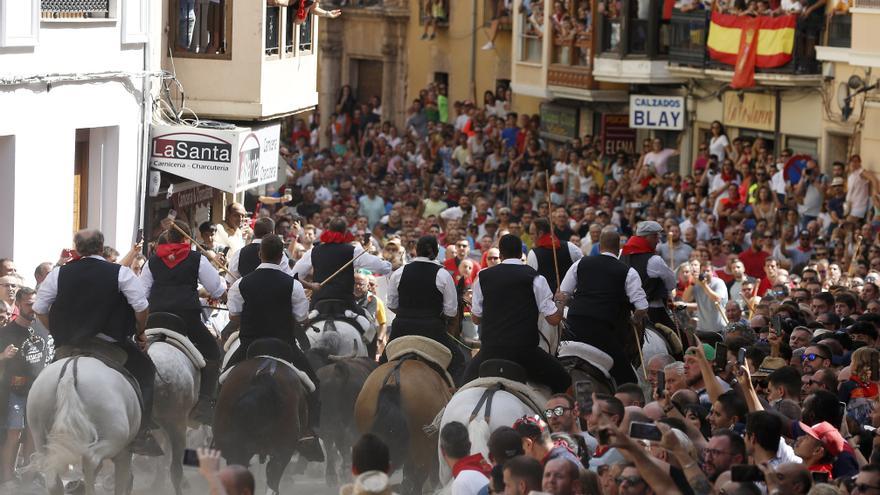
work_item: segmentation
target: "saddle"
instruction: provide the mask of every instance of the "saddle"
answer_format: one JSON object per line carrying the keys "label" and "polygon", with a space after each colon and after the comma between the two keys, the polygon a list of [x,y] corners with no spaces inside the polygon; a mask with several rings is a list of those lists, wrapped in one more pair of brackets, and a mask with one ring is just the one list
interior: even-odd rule
{"label": "saddle", "polygon": [[147,328],[145,335],[150,343],[162,341],[178,349],[183,352],[196,368],[200,369],[204,368],[206,364],[203,356],[186,335],[186,324],[183,319],[173,313],[157,312],[149,315],[147,322]]}
{"label": "saddle", "polygon": [[[593,346],[585,343],[574,341],[562,341],[560,345],[558,356],[563,363],[571,363],[574,359],[562,359],[565,358],[575,358],[600,371],[606,378],[611,379],[610,371],[614,363],[612,358],[608,354]],[[575,364],[570,367],[578,367]]]}
{"label": "saddle", "polygon": [[55,361],[72,358],[63,366],[61,376],[65,372],[68,365],[73,363],[73,372],[77,373],[77,362],[79,357],[90,357],[98,360],[111,369],[121,374],[133,388],[142,411],[144,407],[142,393],[139,385],[132,374],[124,367],[127,357],[126,352],[114,345],[97,338],[93,338],[81,344],[59,346],[55,352]]}
{"label": "saddle", "polygon": [[454,387],[454,381],[447,370],[453,356],[447,347],[427,337],[410,335],[396,338],[387,344],[385,350],[388,361],[411,359],[417,359],[428,365],[444,378],[450,387]]}
{"label": "saddle", "polygon": [[[316,386],[305,372],[295,367],[292,362],[292,358],[293,352],[290,345],[278,339],[259,339],[251,344],[248,348],[247,355],[247,359],[265,358],[286,366],[296,373],[304,387],[305,387],[310,394],[316,390]],[[237,365],[237,364],[223,371],[218,380],[222,386],[229,374]]]}

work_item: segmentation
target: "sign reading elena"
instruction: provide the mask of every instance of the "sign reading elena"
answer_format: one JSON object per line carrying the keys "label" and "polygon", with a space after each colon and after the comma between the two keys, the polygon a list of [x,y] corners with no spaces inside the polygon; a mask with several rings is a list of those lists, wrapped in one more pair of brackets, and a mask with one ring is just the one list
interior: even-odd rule
{"label": "sign reading elena", "polygon": [[230,193],[235,193],[273,181],[277,179],[280,124],[256,128],[208,129],[183,126],[153,126],[150,166]]}
{"label": "sign reading elena", "polygon": [[668,130],[683,130],[685,122],[685,106],[684,97],[648,95],[630,95],[629,127],[634,128]]}

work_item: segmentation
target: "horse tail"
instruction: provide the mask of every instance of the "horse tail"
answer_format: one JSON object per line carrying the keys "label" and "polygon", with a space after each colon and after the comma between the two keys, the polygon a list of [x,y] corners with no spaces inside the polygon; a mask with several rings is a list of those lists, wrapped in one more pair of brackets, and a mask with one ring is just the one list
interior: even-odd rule
{"label": "horse tail", "polygon": [[401,397],[401,389],[398,377],[398,383],[389,383],[387,379],[378,394],[376,411],[375,415],[376,419],[370,431],[383,439],[388,446],[391,458],[391,464],[395,470],[402,466],[407,456],[409,441],[409,432],[407,418],[402,406]]}
{"label": "horse tail", "polygon": [[254,438],[271,437],[275,427],[275,409],[266,405],[280,403],[280,396],[276,387],[274,377],[269,373],[258,373],[251,381],[250,385],[232,409],[232,424],[245,425],[251,425]]}
{"label": "horse tail", "polygon": [[71,372],[65,373],[67,366],[63,367],[56,391],[56,409],[52,425],[47,437],[46,452],[42,459],[35,459],[42,470],[56,473],[64,471],[69,464],[76,464],[85,456],[89,456],[95,465],[101,461],[89,453],[98,441],[98,433],[95,425],[89,417],[84,404],[77,390],[76,367],[76,357]]}
{"label": "horse tail", "polygon": [[481,453],[486,458],[488,458],[489,450],[488,443],[491,432],[490,426],[487,421],[483,416],[479,416],[471,421],[470,421],[467,428],[471,445],[471,453]]}

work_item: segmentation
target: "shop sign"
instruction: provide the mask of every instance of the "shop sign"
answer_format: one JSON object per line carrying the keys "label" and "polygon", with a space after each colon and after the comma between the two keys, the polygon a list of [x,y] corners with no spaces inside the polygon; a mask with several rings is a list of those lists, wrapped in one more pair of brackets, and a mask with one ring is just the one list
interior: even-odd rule
{"label": "shop sign", "polygon": [[618,152],[621,151],[631,154],[635,152],[637,137],[637,131],[629,126],[629,116],[626,114],[603,114],[601,121],[601,137],[604,155],[613,155]]}
{"label": "shop sign", "polygon": [[183,210],[192,206],[209,202],[213,199],[214,189],[213,187],[202,185],[187,189],[173,192],[170,198],[171,203],[178,210]]}
{"label": "shop sign", "polygon": [[257,186],[275,181],[277,177],[280,125],[276,124],[258,128],[208,129],[185,126],[152,126],[152,140],[150,154],[150,166],[211,187],[232,193],[237,193]]}
{"label": "shop sign", "polygon": [[775,131],[776,115],[776,103],[774,95],[761,93],[739,93],[727,90],[724,94],[723,103],[724,113],[723,124],[726,126],[762,130],[771,132]]}
{"label": "shop sign", "polygon": [[630,95],[629,115],[630,127],[640,129],[673,130],[683,130],[685,122],[685,104],[684,97],[653,95]]}
{"label": "shop sign", "polygon": [[558,140],[571,140],[578,137],[578,109],[559,105],[545,103],[540,105],[540,136]]}

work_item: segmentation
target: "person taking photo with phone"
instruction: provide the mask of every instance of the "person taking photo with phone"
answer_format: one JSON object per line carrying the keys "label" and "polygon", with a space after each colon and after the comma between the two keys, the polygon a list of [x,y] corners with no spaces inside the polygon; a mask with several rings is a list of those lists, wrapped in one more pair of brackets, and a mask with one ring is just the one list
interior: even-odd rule
{"label": "person taking photo with phone", "polygon": [[698,320],[697,331],[723,333],[726,326],[725,320],[726,316],[723,312],[728,300],[727,288],[723,280],[715,276],[711,261],[705,260],[700,262],[700,273],[696,276],[690,275],[690,284],[682,296],[683,300],[696,307]]}

